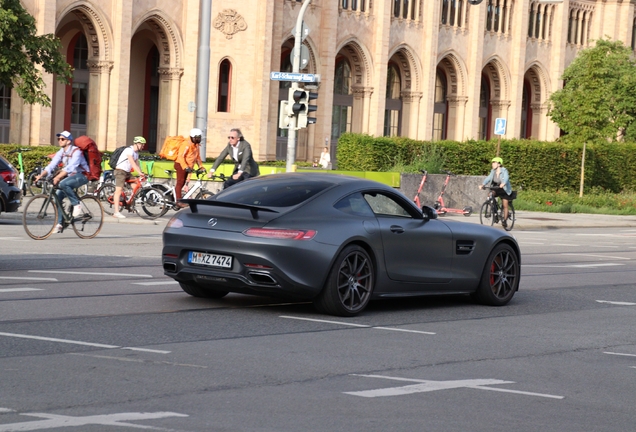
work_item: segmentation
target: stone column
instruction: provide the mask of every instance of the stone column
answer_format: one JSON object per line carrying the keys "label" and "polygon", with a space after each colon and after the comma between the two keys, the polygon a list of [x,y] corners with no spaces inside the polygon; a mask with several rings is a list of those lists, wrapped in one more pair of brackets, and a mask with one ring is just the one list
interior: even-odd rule
{"label": "stone column", "polygon": [[448,105],[448,117],[447,122],[448,126],[447,139],[450,140],[463,141],[464,139],[465,110],[468,99],[468,96],[462,96],[456,95],[447,97]]}
{"label": "stone column", "polygon": [[171,136],[178,135],[178,122],[179,118],[178,113],[180,89],[180,81],[184,72],[182,68],[174,68],[160,67],[158,70],[160,76],[159,91],[159,108],[158,119],[157,142],[156,152],[159,152],[166,136]]}
{"label": "stone column", "polygon": [[353,98],[353,106],[352,110],[353,114],[352,123],[352,132],[373,134],[371,133],[369,124],[371,101],[371,97],[373,93],[373,88],[369,87],[356,86],[352,86]]}
{"label": "stone column", "polygon": [[107,149],[107,135],[109,104],[110,76],[113,65],[113,61],[88,61],[88,67],[89,71],[87,135],[95,140],[101,152]]}
{"label": "stone column", "polygon": [[402,118],[401,135],[410,138],[417,139],[418,135],[418,124],[419,108],[420,102],[423,96],[423,92],[401,91],[402,107]]}
{"label": "stone column", "polygon": [[547,107],[540,103],[532,103],[530,105],[532,112],[532,118],[531,137],[538,140],[544,140],[547,138],[546,129],[546,124],[548,120],[547,115]]}

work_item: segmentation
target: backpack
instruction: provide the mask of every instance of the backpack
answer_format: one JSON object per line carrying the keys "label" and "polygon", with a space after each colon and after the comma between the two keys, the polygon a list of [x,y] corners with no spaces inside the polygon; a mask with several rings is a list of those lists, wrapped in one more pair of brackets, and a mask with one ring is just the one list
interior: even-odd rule
{"label": "backpack", "polygon": [[74,145],[82,151],[85,159],[89,167],[89,172],[86,173],[86,176],[89,181],[95,181],[100,178],[102,171],[102,154],[98,149],[97,144],[89,137],[84,135],[75,139]]}
{"label": "backpack", "polygon": [[109,161],[109,165],[113,170],[116,169],[118,163],[121,156],[121,155],[125,149],[129,147],[130,146],[122,146],[115,149],[110,156]]}
{"label": "backpack", "polygon": [[185,137],[181,136],[167,136],[161,149],[159,156],[164,159],[172,160],[176,160],[181,149],[183,145],[187,143]]}

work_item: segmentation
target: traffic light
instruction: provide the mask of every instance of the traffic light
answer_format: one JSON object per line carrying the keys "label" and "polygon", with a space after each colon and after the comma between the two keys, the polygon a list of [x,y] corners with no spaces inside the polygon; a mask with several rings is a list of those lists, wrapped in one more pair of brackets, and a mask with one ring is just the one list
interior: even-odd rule
{"label": "traffic light", "polygon": [[[308,116],[317,110],[317,105],[310,105],[309,102],[318,98],[318,94],[307,90],[294,90],[292,96],[293,101],[292,110],[293,114],[297,117],[297,129],[306,128],[310,124],[315,124],[317,118]],[[291,99],[288,103],[292,104]]]}
{"label": "traffic light", "polygon": [[290,115],[289,107],[289,103],[286,99],[280,102],[279,115],[279,129],[289,129]]}

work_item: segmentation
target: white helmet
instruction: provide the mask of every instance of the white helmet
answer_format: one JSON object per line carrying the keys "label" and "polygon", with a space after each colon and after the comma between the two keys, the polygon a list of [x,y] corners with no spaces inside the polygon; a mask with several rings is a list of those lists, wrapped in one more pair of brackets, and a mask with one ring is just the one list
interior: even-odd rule
{"label": "white helmet", "polygon": [[201,137],[202,135],[202,131],[198,128],[192,128],[190,132],[190,137],[194,137],[198,136]]}

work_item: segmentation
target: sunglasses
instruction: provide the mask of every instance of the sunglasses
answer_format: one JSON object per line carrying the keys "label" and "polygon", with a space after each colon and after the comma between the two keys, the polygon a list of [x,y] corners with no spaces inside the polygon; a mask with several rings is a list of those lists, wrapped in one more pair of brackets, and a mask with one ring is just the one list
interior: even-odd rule
{"label": "sunglasses", "polygon": [[61,137],[57,138],[58,141],[65,141],[68,139]]}
{"label": "sunglasses", "polygon": [[238,139],[238,137],[235,137],[229,136],[226,138],[231,139]]}

